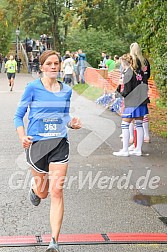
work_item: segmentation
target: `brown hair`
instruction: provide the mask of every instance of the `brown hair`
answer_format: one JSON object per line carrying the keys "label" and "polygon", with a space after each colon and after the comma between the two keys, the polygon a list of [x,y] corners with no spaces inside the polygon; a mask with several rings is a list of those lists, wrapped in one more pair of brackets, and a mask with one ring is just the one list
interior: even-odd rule
{"label": "brown hair", "polygon": [[44,51],[41,55],[39,59],[39,60],[41,67],[49,56],[56,55],[58,57],[59,61],[60,64],[61,62],[61,58],[59,53],[55,51],[51,50],[48,50]]}
{"label": "brown hair", "polygon": [[125,54],[121,56],[121,60],[131,65],[132,67],[133,63],[133,60],[131,55],[129,54],[131,53],[126,53],[128,54]]}
{"label": "brown hair", "polygon": [[118,55],[114,55],[114,59],[115,59],[119,60],[119,56]]}

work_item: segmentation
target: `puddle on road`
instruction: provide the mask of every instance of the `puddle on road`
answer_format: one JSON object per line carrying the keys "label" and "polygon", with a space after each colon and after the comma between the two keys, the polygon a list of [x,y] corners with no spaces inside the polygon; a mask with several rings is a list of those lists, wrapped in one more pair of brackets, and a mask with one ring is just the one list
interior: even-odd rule
{"label": "puddle on road", "polygon": [[136,203],[141,205],[150,207],[154,205],[161,204],[167,204],[167,195],[149,195],[137,194],[139,195],[135,195],[133,198],[133,201]]}

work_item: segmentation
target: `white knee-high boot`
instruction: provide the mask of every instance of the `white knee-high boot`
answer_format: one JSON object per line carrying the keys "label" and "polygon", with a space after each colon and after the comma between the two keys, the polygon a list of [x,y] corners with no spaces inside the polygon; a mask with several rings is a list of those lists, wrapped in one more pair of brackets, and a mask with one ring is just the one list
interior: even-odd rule
{"label": "white knee-high boot", "polygon": [[121,125],[122,131],[122,135],[123,145],[123,149],[121,149],[121,150],[117,152],[113,152],[113,155],[116,156],[122,156],[126,157],[129,156],[128,146],[129,144],[129,139],[130,135],[129,130],[129,123],[124,121],[123,120]]}
{"label": "white knee-high boot", "polygon": [[149,122],[147,114],[145,117],[144,115],[143,122],[144,136],[144,142],[150,143],[148,142],[150,142],[149,131]]}
{"label": "white knee-high boot", "polygon": [[129,126],[130,138],[129,143],[131,143],[132,144],[134,140],[134,122],[132,121]]}
{"label": "white knee-high boot", "polygon": [[121,125],[122,131],[123,148],[123,151],[127,152],[128,151],[129,141],[130,136],[129,127],[129,122],[122,121]]}

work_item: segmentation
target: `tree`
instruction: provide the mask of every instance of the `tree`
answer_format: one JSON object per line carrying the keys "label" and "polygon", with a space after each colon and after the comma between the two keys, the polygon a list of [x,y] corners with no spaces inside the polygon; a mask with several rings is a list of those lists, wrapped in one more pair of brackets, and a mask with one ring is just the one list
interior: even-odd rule
{"label": "tree", "polygon": [[167,80],[166,76],[167,68],[167,33],[165,28],[167,27],[167,6],[165,0],[141,0],[139,4],[135,8],[133,13],[135,21],[131,27],[132,32],[134,32],[138,38],[138,40],[144,50],[145,54],[149,55],[152,66],[152,73],[161,92],[161,96],[163,97],[164,102],[166,102],[167,92]]}
{"label": "tree", "polygon": [[[97,68],[99,63],[101,59],[101,53],[102,51],[106,51],[108,55],[112,55],[112,59],[115,54],[121,55],[120,56],[129,49],[128,45],[119,39],[119,37],[114,36],[112,32],[110,31],[106,31],[102,29],[97,31],[97,30],[93,28],[89,28],[88,30],[84,29],[80,30],[81,29],[72,29],[71,33],[70,31],[67,37],[68,45],[67,49],[71,49],[70,50],[75,52],[76,51],[80,48],[87,54],[87,58],[88,62],[92,67],[96,67]],[[103,38],[102,36],[103,33]]]}
{"label": "tree", "polygon": [[[64,1],[65,0],[42,0],[44,1],[39,0],[33,1],[35,0],[26,0],[28,1],[19,0],[15,1],[15,2],[11,0],[7,0],[8,4],[8,9],[13,10],[13,14],[12,18],[15,25],[23,27],[26,31],[26,32],[30,34],[39,33],[37,34],[46,33],[51,33],[54,43],[53,41],[53,46],[56,50],[60,50],[61,41],[60,40],[60,24],[62,17],[63,8],[65,8]],[[16,19],[16,13],[20,13],[19,14]]]}
{"label": "tree", "polygon": [[[1,8],[0,11],[0,54],[1,52],[4,56],[8,53],[10,46],[12,36],[11,27],[9,24],[10,22],[9,14],[5,9]],[[0,2],[0,7],[2,6]],[[4,5],[3,6],[4,8]]]}

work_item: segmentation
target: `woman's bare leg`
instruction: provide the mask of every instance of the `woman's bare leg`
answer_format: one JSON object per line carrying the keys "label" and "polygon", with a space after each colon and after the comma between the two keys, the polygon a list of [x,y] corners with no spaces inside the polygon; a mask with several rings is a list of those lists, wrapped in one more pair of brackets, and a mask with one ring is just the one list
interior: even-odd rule
{"label": "woman's bare leg", "polygon": [[33,188],[32,188],[34,192],[39,198],[44,199],[47,197],[49,189],[49,187],[48,174],[46,173],[40,173],[36,171],[37,170],[33,169],[33,167],[31,171],[34,178],[34,182],[36,183],[33,184]]}
{"label": "woman's bare leg", "polygon": [[56,242],[58,241],[58,238],[60,231],[62,223],[64,211],[64,207],[63,190],[64,181],[66,176],[68,164],[57,164],[51,163],[49,166],[49,190],[51,199],[50,214],[50,222],[52,233],[52,237],[54,237]]}

